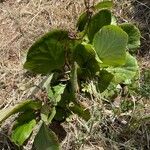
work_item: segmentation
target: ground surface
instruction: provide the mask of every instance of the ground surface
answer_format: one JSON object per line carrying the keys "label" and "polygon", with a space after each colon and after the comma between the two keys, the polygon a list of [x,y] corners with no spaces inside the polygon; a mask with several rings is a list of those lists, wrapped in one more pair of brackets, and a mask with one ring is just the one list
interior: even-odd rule
{"label": "ground surface", "polygon": [[[84,8],[83,0],[82,1],[78,0],[4,0],[0,2],[0,108],[8,107],[15,104],[22,100],[27,98],[31,92],[31,88],[40,82],[40,78],[30,77],[22,67],[24,61],[27,50],[36,39],[44,33],[54,28],[60,28],[67,29],[71,31],[75,31],[75,23],[80,13]],[[150,61],[149,63],[150,55],[150,0],[143,0],[139,1],[135,0],[116,0],[114,13],[115,12],[120,22],[132,22],[137,25],[140,29],[142,33],[142,43],[141,47],[137,56],[139,59],[141,70],[150,68]],[[66,150],[73,149],[89,150],[104,149],[108,149],[111,147],[107,147],[107,143],[113,144],[112,149],[117,149],[118,144],[117,143],[118,141],[113,142],[113,139],[104,137],[101,135],[98,136],[99,128],[100,122],[95,121],[93,133],[89,133],[95,135],[95,137],[91,135],[86,135],[79,131],[80,128],[84,128],[81,121],[76,118],[76,121],[67,125],[66,130],[68,131],[68,135],[62,145]],[[126,137],[124,144],[119,144],[123,147],[126,143],[127,149],[130,149],[134,137],[130,138]],[[144,104],[147,111],[150,107],[148,101],[144,99]],[[150,137],[148,137],[146,143],[147,146],[150,142]],[[92,105],[98,107],[98,103],[94,101]],[[88,137],[83,143],[82,139],[84,136]],[[144,131],[147,127],[147,126],[142,128]],[[109,129],[110,131],[114,131],[113,129]],[[119,125],[115,124],[114,127]],[[142,133],[148,134],[143,131]],[[112,113],[111,111],[106,113]],[[117,129],[122,127],[116,127]],[[145,138],[144,134],[142,138]],[[144,147],[140,149],[146,149]]]}

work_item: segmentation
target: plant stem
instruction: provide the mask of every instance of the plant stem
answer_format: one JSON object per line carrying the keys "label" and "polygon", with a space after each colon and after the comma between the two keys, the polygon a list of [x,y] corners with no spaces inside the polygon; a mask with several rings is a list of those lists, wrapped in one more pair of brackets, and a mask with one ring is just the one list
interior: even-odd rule
{"label": "plant stem", "polygon": [[76,94],[79,90],[78,82],[77,73],[78,66],[76,62],[74,62],[73,67],[71,73],[71,80],[70,78],[71,82],[72,92],[74,98],[76,99]]}

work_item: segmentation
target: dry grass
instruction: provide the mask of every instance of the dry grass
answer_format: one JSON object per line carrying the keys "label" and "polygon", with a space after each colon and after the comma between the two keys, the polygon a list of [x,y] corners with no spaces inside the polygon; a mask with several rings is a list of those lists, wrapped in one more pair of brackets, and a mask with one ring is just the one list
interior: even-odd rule
{"label": "dry grass", "polygon": [[[44,33],[54,28],[62,28],[71,31],[75,31],[75,23],[81,11],[83,11],[84,7],[83,1],[75,0],[7,0],[0,4],[0,44],[0,108],[7,107],[27,98],[31,94],[31,89],[41,81],[41,77],[37,78],[33,76],[28,75],[22,67],[25,57],[26,51],[35,40]],[[68,134],[62,145],[65,150],[74,149],[86,150],[121,149],[132,149],[132,146],[140,142],[144,145],[149,145],[149,138],[144,135],[149,134],[146,130],[148,122],[144,124],[141,122],[137,131],[141,133],[133,134],[133,137],[131,132],[130,134],[128,138],[125,132],[130,132],[129,130],[123,130],[123,124],[117,122],[120,118],[113,120],[113,112],[105,109],[97,99],[91,102],[91,108],[93,115],[90,121],[86,123],[76,117],[72,121],[65,125]],[[140,1],[136,0],[115,0],[115,12],[120,22],[133,22],[139,27],[142,32],[142,45],[139,51],[139,57],[141,68],[150,68],[150,62],[149,64],[150,54],[150,4],[149,0],[144,0]],[[144,111],[142,107],[142,111],[138,108],[132,116],[133,119],[135,114],[136,115]],[[9,144],[5,138],[6,143],[4,145],[8,148]],[[149,107],[149,104],[145,103],[146,111]],[[125,139],[117,139],[117,138],[125,137]],[[128,117],[127,120],[121,119],[121,121],[128,121]],[[4,140],[0,139],[0,143]],[[142,143],[145,139],[146,143]],[[141,149],[143,149],[141,144]]]}
{"label": "dry grass", "polygon": [[24,91],[37,82],[33,79],[25,77],[25,72],[22,67],[25,56],[26,49],[28,49],[31,44],[40,36],[44,33],[54,28],[62,28],[70,30],[74,30],[74,25],[78,15],[81,11],[83,7],[82,2],[65,0],[65,2],[61,1],[54,1],[56,0],[50,1],[44,0],[40,1],[34,0],[29,1],[25,0],[16,1],[12,0],[0,3],[0,23],[1,21],[0,30],[0,40],[1,38],[0,45],[0,75],[1,79],[0,88],[1,88],[0,95],[0,104],[6,105],[11,103],[12,104],[19,101],[27,96],[28,91]]}

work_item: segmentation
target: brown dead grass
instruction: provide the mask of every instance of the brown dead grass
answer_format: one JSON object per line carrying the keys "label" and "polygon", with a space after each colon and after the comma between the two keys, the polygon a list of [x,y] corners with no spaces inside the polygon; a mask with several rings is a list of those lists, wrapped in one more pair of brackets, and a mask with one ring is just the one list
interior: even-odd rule
{"label": "brown dead grass", "polygon": [[[26,51],[37,38],[46,32],[54,28],[61,28],[66,29],[70,31],[75,31],[75,26],[76,20],[81,12],[84,10],[83,0],[18,0],[7,0],[0,4],[0,108],[4,107],[8,107],[15,104],[22,100],[27,98],[31,94],[31,89],[41,81],[41,78],[36,78],[33,76],[28,76],[22,66],[26,55]],[[139,58],[141,62],[141,67],[150,67],[149,59],[150,49],[150,4],[149,0],[142,1],[132,0],[115,0],[116,4],[115,8],[115,12],[117,15],[120,22],[131,22],[135,23],[139,27],[142,32],[142,45],[139,51],[140,56]],[[70,122],[68,126],[68,136],[62,144],[65,150],[74,149],[88,150],[105,149],[107,146],[107,138],[99,141],[92,137],[85,135],[84,136],[88,138],[85,140],[85,144],[82,145],[81,141],[78,138],[84,135],[78,131],[78,127],[82,128],[86,128],[85,126],[83,127],[82,122],[78,121],[74,122]],[[95,127],[99,123],[95,122]]]}
{"label": "brown dead grass", "polygon": [[70,30],[74,30],[74,25],[78,15],[83,9],[83,3],[78,1],[79,0],[73,1],[68,0],[64,1],[58,1],[54,0],[50,1],[44,0],[40,1],[36,0],[27,1],[27,0],[9,0],[0,4],[0,40],[1,38],[0,45],[0,80],[1,78],[0,87],[0,104],[6,105],[15,103],[27,97],[28,93],[27,89],[36,82],[35,79],[29,79],[24,76],[25,71],[22,68],[25,57],[25,52],[36,39],[44,33],[54,28],[61,28]]}

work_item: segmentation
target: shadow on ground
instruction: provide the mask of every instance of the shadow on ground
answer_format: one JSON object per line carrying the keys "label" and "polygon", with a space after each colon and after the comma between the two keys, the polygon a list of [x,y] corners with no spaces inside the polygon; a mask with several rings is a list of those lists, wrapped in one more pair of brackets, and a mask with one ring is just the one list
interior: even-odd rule
{"label": "shadow on ground", "polygon": [[133,19],[139,26],[141,33],[142,36],[141,41],[141,47],[139,52],[141,56],[149,55],[150,53],[150,1],[148,0],[139,0],[141,1],[136,0],[132,2],[132,4],[134,7],[134,14]]}

